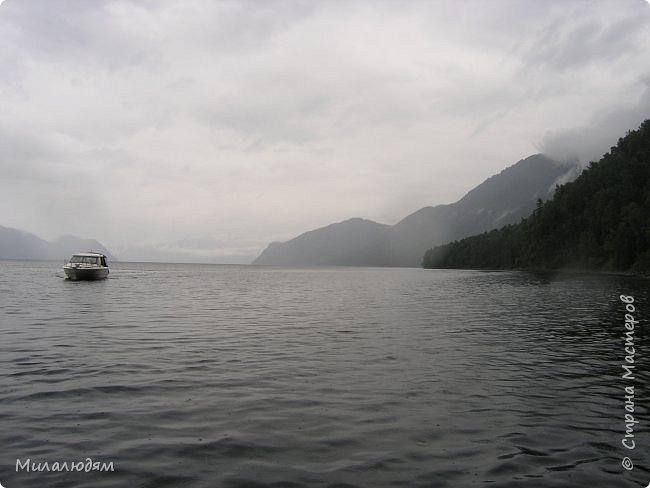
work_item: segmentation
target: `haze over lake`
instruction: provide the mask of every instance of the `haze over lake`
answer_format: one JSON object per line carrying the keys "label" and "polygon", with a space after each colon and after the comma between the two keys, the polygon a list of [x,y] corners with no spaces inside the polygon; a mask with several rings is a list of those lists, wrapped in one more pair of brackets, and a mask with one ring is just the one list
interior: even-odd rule
{"label": "haze over lake", "polygon": [[[644,486],[649,478],[647,387],[648,356],[645,351],[648,298],[647,280],[619,276],[365,268],[296,268],[114,263],[109,279],[101,282],[63,281],[59,263],[2,261],[0,265],[0,421],[0,482],[7,487],[252,487],[376,487],[380,486],[447,487],[491,486],[510,487]],[[623,380],[625,304],[618,299],[621,294],[634,296],[639,325],[636,330],[636,381]],[[86,458],[114,464],[114,472],[16,472],[16,462],[84,462]],[[621,445],[625,432],[625,386],[635,386],[636,450]],[[633,471],[625,471],[620,464],[626,455],[635,463]]]}

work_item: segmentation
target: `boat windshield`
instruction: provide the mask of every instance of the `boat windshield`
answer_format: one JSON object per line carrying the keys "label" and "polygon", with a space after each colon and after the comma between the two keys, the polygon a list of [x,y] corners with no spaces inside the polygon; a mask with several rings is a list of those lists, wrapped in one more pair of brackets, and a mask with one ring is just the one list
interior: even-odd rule
{"label": "boat windshield", "polygon": [[88,264],[99,265],[101,264],[100,257],[96,256],[87,256],[73,255],[70,260],[71,263],[81,263]]}

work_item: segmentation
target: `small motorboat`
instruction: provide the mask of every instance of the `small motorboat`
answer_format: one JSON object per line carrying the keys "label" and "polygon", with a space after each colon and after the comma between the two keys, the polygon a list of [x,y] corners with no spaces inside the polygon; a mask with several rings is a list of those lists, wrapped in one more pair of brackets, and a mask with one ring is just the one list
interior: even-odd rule
{"label": "small motorboat", "polygon": [[109,273],[105,254],[91,252],[73,254],[70,259],[64,262],[63,270],[66,278],[72,280],[99,280],[107,278]]}

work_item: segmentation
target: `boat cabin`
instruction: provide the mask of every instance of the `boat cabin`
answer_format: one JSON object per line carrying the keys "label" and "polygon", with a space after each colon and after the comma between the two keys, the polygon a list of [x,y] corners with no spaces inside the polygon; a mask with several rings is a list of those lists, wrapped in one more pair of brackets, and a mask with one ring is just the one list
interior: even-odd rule
{"label": "boat cabin", "polygon": [[89,253],[81,253],[79,254],[75,254],[70,257],[69,263],[73,264],[77,263],[78,264],[101,266],[107,267],[106,256],[101,254]]}

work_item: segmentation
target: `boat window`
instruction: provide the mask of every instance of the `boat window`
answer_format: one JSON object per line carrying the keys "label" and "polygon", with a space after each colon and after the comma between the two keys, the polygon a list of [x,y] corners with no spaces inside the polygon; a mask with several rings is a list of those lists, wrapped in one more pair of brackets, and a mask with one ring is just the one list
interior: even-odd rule
{"label": "boat window", "polygon": [[72,263],[95,264],[96,265],[100,264],[100,258],[95,256],[87,256],[73,255],[70,260],[71,264]]}

